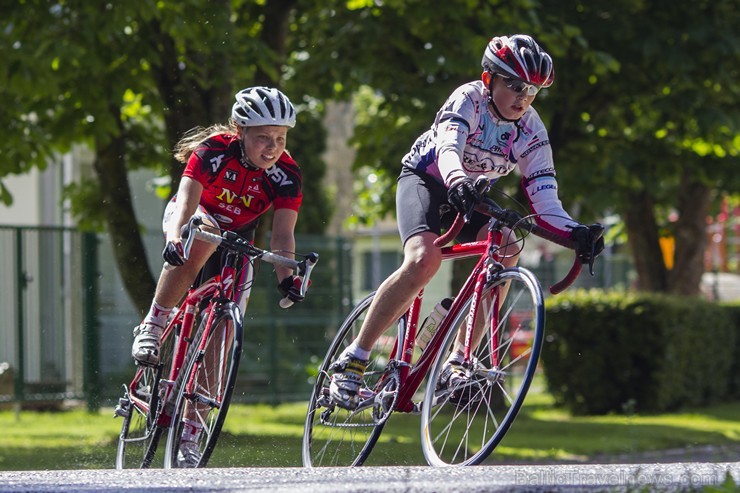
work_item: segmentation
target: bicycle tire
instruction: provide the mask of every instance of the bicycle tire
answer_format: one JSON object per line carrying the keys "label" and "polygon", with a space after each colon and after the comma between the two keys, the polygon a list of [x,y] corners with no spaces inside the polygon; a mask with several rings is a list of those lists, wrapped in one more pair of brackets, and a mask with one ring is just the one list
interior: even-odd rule
{"label": "bicycle tire", "polygon": [[[166,469],[181,467],[206,467],[216,445],[227,415],[236,382],[242,349],[243,335],[242,319],[238,306],[231,301],[218,308],[212,327],[201,335],[209,334],[203,351],[198,351],[190,360],[181,382],[176,390],[177,396],[172,411],[172,417],[166,443],[164,465]],[[193,415],[202,426],[202,430],[197,441],[198,452],[200,457],[196,464],[184,466],[178,464],[178,453],[186,414]],[[193,382],[196,392],[192,395],[187,395],[189,382]],[[208,365],[209,354],[216,358],[218,365]],[[186,405],[196,406],[196,413],[187,413]],[[194,340],[194,348],[199,343]]]}
{"label": "bicycle tire", "polygon": [[[472,299],[468,300],[452,324],[429,375],[422,408],[421,427],[421,438],[424,455],[430,466],[463,466],[479,464],[491,454],[514,422],[535,375],[544,337],[544,303],[540,284],[532,273],[522,267],[502,270],[484,289],[481,299],[485,300],[488,293],[495,293],[508,283],[508,294],[498,316],[495,346],[491,344],[491,331],[487,330],[481,342],[475,350],[473,367],[468,370],[468,379],[465,388],[451,388],[441,383],[443,368],[455,342],[458,328],[466,323]],[[497,348],[501,363],[494,368],[492,363],[493,347]],[[480,306],[486,313],[486,320],[491,320],[493,303],[487,303],[491,306]]]}
{"label": "bicycle tire", "polygon": [[[116,415],[122,415],[124,419],[119,437],[116,458],[116,469],[137,468],[149,468],[154,461],[159,442],[164,429],[159,423],[159,419],[164,407],[162,400],[163,390],[160,385],[164,371],[170,368],[174,350],[174,336],[170,335],[161,343],[160,352],[160,363],[157,367],[147,366],[140,366],[136,371],[140,374],[136,381],[136,388],[124,388],[124,393],[116,410]],[[140,407],[133,405],[130,393],[147,403],[149,411],[145,413]]]}
{"label": "bicycle tire", "polygon": [[403,336],[402,325],[394,324],[386,330],[372,349],[372,353],[365,373],[364,388],[376,390],[382,385],[386,390],[384,394],[391,402],[381,400],[383,396],[375,396],[376,403],[372,406],[350,412],[332,404],[327,400],[330,381],[329,367],[357,336],[375,294],[371,293],[354,308],[345,320],[334,338],[318,371],[307,410],[302,447],[302,460],[305,467],[361,466],[368,458],[379,437],[395,403],[393,391],[397,397],[398,380],[387,372],[388,360],[398,358],[399,349],[391,356],[396,341]]}

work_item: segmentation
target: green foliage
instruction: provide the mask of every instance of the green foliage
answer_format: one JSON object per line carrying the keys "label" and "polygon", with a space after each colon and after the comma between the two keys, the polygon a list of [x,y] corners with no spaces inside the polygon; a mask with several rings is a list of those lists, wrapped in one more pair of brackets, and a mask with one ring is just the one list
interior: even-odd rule
{"label": "green foliage", "polygon": [[[491,35],[524,32],[534,35],[555,58],[556,84],[539,95],[535,104],[549,129],[565,206],[585,221],[628,210],[632,194],[645,189],[656,204],[657,229],[670,229],[669,214],[693,199],[676,193],[684,178],[726,194],[740,195],[738,119],[740,16],[735,0],[684,2],[548,0],[507,3],[478,0],[454,0],[430,3],[417,0],[363,1],[228,2],[220,9],[205,0],[143,2],[127,0],[102,5],[95,2],[49,2],[30,0],[6,6],[0,25],[0,122],[6,130],[0,137],[0,177],[46,166],[49,157],[80,142],[99,150],[120,139],[125,149],[116,155],[125,168],[152,167],[178,179],[169,151],[186,129],[226,120],[233,92],[254,83],[281,85],[301,105],[321,107],[324,100],[358,97],[370,104],[358,107],[358,124],[352,144],[358,149],[355,166],[363,190],[366,176],[374,174],[384,190],[360,195],[358,222],[393,211],[393,186],[402,158],[417,135],[427,129],[439,107],[456,85],[479,78],[481,53]],[[290,132],[297,158],[311,177],[307,196],[316,207],[303,210],[312,232],[322,231],[331,209],[317,185],[322,174],[318,141],[323,137],[313,117]],[[94,222],[95,211],[74,212],[84,220]],[[8,203],[10,196],[0,180],[0,201]],[[79,197],[74,207],[90,204]]]}
{"label": "green foliage", "polygon": [[674,410],[682,406],[703,405],[727,398],[732,394],[731,384],[733,359],[737,359],[736,342],[739,333],[729,309],[704,301],[685,298],[615,292],[581,291],[551,299],[547,307],[547,335],[542,358],[549,387],[557,400],[578,414],[599,414],[611,412],[660,412]]}
{"label": "green foliage", "polygon": [[308,39],[295,38],[294,63],[295,77],[307,84],[316,85],[315,81],[331,81],[316,86],[313,90],[318,97],[348,99],[356,94],[358,116],[353,142],[359,151],[353,167],[358,173],[358,189],[365,189],[365,177],[372,172],[384,186],[389,184],[380,197],[380,202],[366,196],[359,199],[370,209],[358,208],[359,221],[368,222],[394,210],[394,185],[400,169],[400,161],[418,135],[429,127],[437,111],[452,90],[458,85],[481,76],[480,59],[488,39],[492,36],[491,26],[496,26],[496,32],[501,34],[526,30],[533,7],[530,3],[516,3],[502,8],[495,3],[472,0],[437,2],[429,9],[429,3],[407,0],[375,4],[356,2],[351,9],[326,7],[317,11],[304,11],[297,19],[298,30]]}
{"label": "green foliage", "polygon": [[64,190],[64,194],[70,199],[70,204],[71,212],[76,216],[77,224],[80,230],[102,232],[105,228],[105,219],[99,205],[102,200],[99,187],[96,181],[88,179],[83,179],[77,182],[67,185]]}
{"label": "green foliage", "polygon": [[637,2],[633,0],[585,2],[575,0],[566,2],[545,1],[542,6],[550,17],[578,27],[575,35],[561,38],[555,57],[557,77],[550,99],[542,104],[544,113],[551,117],[551,134],[566,202],[580,201],[593,212],[610,208],[622,211],[629,206],[630,193],[646,189],[665,212],[657,218],[665,225],[672,208],[676,208],[676,189],[679,177],[684,173],[713,188],[736,194],[740,189],[736,169],[740,156],[737,145],[739,116],[737,105],[739,91],[737,23],[740,15],[732,1],[704,2],[676,5],[663,2]]}
{"label": "green foliage", "polygon": [[325,148],[326,138],[326,131],[321,123],[321,112],[312,110],[305,105],[305,109],[299,107],[296,128],[289,133],[288,148],[301,168],[302,178],[302,190],[304,197],[299,220],[296,226],[296,233],[319,234],[325,230],[333,211],[332,203],[327,199],[323,186],[323,180],[326,170],[325,163],[321,160],[321,155]]}
{"label": "green foliage", "polygon": [[720,485],[716,486],[707,486],[703,487],[701,491],[705,493],[734,493],[740,490],[740,484],[736,483],[730,471],[727,471],[725,475],[725,479]]}
{"label": "green foliage", "polygon": [[725,306],[729,312],[731,327],[735,327],[735,343],[734,356],[735,354],[730,372],[730,394],[732,398],[740,400],[740,302],[733,303],[729,303]]}

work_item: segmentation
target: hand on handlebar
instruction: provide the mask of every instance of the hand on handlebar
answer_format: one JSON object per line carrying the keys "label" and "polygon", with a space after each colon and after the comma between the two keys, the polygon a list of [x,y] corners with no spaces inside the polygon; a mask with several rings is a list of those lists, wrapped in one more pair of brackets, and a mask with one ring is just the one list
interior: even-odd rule
{"label": "hand on handlebar", "polygon": [[571,233],[571,237],[576,244],[576,253],[582,264],[588,264],[592,266],[595,259],[604,249],[604,241],[603,236],[604,226],[598,223],[590,225],[580,225],[574,228]]}
{"label": "hand on handlebar", "polygon": [[464,177],[453,184],[448,190],[448,201],[453,208],[460,214],[465,215],[480,202],[482,197],[481,192],[477,189],[475,181],[468,177]]}
{"label": "hand on handlebar", "polygon": [[193,216],[188,222],[181,227],[181,236],[180,241],[176,241],[168,240],[162,255],[165,262],[165,268],[170,269],[178,266],[182,266],[189,256],[194,237],[190,233],[204,223],[199,216]]}
{"label": "hand on handlebar", "polygon": [[185,260],[184,256],[183,245],[181,242],[168,241],[162,253],[163,260],[169,264],[173,266],[182,266]]}
{"label": "hand on handlebar", "polygon": [[[301,294],[302,280],[299,276],[292,275],[283,279],[278,285],[278,291],[286,298],[295,303],[303,301],[306,295]],[[311,283],[310,279],[307,288]]]}

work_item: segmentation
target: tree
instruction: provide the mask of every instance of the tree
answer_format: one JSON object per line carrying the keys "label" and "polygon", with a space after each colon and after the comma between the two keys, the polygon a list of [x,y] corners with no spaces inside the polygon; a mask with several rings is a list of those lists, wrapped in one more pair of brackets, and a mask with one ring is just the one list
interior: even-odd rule
{"label": "tree", "polygon": [[[696,295],[703,270],[704,223],[708,210],[718,205],[721,194],[739,194],[737,169],[740,134],[738,127],[738,11],[733,0],[705,1],[687,4],[630,0],[588,2],[547,0],[536,4],[501,5],[472,1],[447,2],[430,8],[428,3],[398,0],[376,5],[370,2],[351,2],[356,8],[317,18],[311,28],[333,41],[311,50],[297,70],[303,74],[330,74],[337,95],[354,93],[363,86],[357,135],[358,169],[370,169],[380,175],[380,186],[366,202],[377,205],[378,197],[384,206],[373,211],[376,215],[394,210],[392,188],[402,157],[415,137],[427,127],[438,108],[455,85],[479,77],[479,59],[489,35],[530,32],[555,58],[556,84],[539,96],[535,104],[549,127],[564,202],[584,223],[614,212],[623,217],[641,289]],[[670,232],[676,239],[675,267],[670,272],[665,268],[658,238]],[[677,213],[678,221],[668,222],[670,213]]]}
{"label": "tree", "polygon": [[[170,175],[173,190],[177,187],[182,168],[168,153],[183,133],[192,127],[227,120],[234,91],[252,84],[280,85],[288,21],[294,2],[289,0],[263,3],[221,1],[220,6],[203,0],[152,3],[132,2],[101,4],[86,2],[51,3],[38,0],[18,3],[4,12],[0,74],[6,82],[0,90],[0,101],[8,110],[1,119],[7,119],[8,127],[19,131],[0,140],[0,176],[46,166],[50,155],[68,150],[73,143],[84,143],[94,151],[95,176],[70,188],[80,224],[99,228],[104,224],[112,239],[114,254],[127,291],[140,312],[147,311],[154,288],[153,276],[149,273],[128,186],[127,171],[143,166],[157,168]],[[311,176],[321,177],[323,162],[310,156],[307,161]],[[320,205],[321,188],[313,183],[306,187],[307,198]],[[305,228],[321,232],[322,223],[301,221]],[[321,153],[321,146],[302,140],[312,153]],[[0,196],[6,203],[11,199],[0,181]],[[318,115],[308,112],[300,117],[304,121],[315,120]]]}
{"label": "tree", "polygon": [[[383,188],[373,192],[382,203],[379,213],[394,208],[391,190],[403,156],[455,86],[478,77],[481,52],[491,35],[524,32],[534,35],[555,58],[556,84],[537,98],[536,106],[548,124],[565,203],[586,222],[608,212],[623,215],[642,288],[694,294],[700,277],[704,218],[721,193],[738,194],[738,55],[738,13],[732,0],[683,4],[629,0],[585,2],[581,0],[501,3],[478,0],[425,1],[415,0],[329,0],[320,3],[307,0],[224,1],[216,5],[202,0],[147,2],[125,1],[102,5],[78,1],[58,3],[30,0],[6,9],[0,39],[0,102],[5,110],[0,119],[12,132],[0,137],[0,176],[46,165],[46,157],[81,141],[95,149],[98,178],[75,188],[77,204],[103,204],[88,219],[107,223],[127,289],[141,309],[147,304],[153,281],[143,262],[124,170],[166,164],[175,185],[181,169],[166,154],[185,129],[224,119],[232,92],[250,82],[284,84],[295,101],[313,110],[292,134],[307,151],[317,153],[321,135],[316,122],[325,99],[357,98],[362,104],[354,143],[358,149],[357,170],[373,170]],[[657,237],[670,229],[676,239],[676,263],[671,273],[663,265]],[[323,197],[312,200],[312,208],[320,205],[312,231],[321,231],[321,215],[328,213]],[[321,174],[318,158],[306,161],[317,168],[311,179]],[[671,212],[679,213],[676,223],[666,220]],[[140,268],[130,269],[133,258]]]}
{"label": "tree", "polygon": [[[734,1],[695,2],[691,4],[624,0],[616,2],[543,2],[543,10],[554,14],[547,21],[579,28],[566,30],[549,44],[556,58],[557,81],[547,105],[552,140],[564,190],[578,190],[578,199],[591,216],[611,209],[623,218],[638,277],[639,289],[697,295],[703,271],[706,218],[711,208],[719,205],[722,195],[740,193],[737,174],[740,113],[738,109],[738,43],[737,24],[740,18]],[[667,271],[659,244],[659,236],[674,235],[676,246],[674,268]]]}

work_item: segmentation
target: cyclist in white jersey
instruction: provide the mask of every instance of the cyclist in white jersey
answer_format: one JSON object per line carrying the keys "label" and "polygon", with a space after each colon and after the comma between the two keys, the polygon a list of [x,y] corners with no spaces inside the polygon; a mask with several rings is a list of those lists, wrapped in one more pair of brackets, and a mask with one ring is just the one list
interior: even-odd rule
{"label": "cyclist in white jersey", "polygon": [[[540,89],[553,85],[554,77],[552,59],[529,35],[496,36],[490,40],[483,55],[481,79],[458,87],[438,112],[430,129],[420,136],[403,159],[396,193],[398,226],[404,247],[404,263],[380,285],[358,336],[331,367],[333,371],[330,393],[337,405],[351,410],[358,405],[357,395],[373,345],[383,331],[402,315],[416,294],[429,282],[441,265],[441,252],[433,243],[440,235],[442,227],[449,225],[457,212],[463,212],[482,199],[474,185],[477,178],[483,176],[494,181],[518,168],[532,210],[539,225],[591,247],[589,229],[572,219],[563,208],[558,196],[552,152],[545,126],[531,105]],[[464,377],[462,346],[458,344],[445,367],[442,379],[455,386]],[[485,238],[488,218],[476,213],[458,237],[464,241]],[[504,253],[506,267],[515,265],[518,257]],[[602,239],[596,248],[596,255],[604,248]]]}

